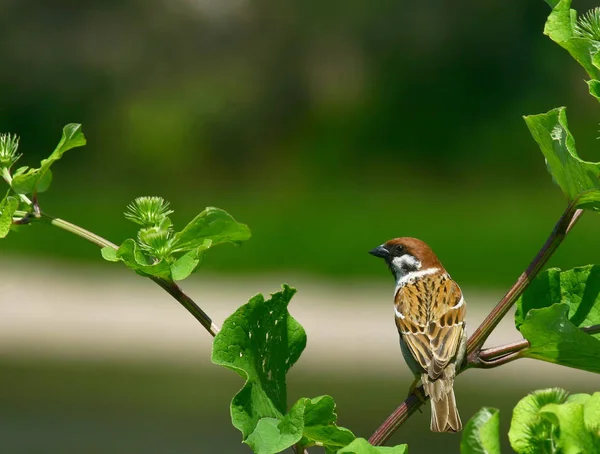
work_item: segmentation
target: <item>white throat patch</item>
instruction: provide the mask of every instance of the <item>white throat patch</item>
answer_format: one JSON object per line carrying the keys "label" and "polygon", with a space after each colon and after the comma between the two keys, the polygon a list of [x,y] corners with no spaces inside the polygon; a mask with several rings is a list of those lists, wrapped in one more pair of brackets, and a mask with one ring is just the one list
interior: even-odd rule
{"label": "white throat patch", "polygon": [[396,286],[394,294],[395,295],[399,289],[408,283],[418,278],[429,275],[434,274],[440,271],[440,269],[434,267],[407,273],[398,277],[396,282]]}

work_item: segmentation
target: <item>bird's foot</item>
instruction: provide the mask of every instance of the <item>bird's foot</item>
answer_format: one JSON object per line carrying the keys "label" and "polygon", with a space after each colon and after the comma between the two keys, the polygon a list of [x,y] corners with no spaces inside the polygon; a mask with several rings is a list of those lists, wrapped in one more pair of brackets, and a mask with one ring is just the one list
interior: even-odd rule
{"label": "bird's foot", "polygon": [[409,395],[415,395],[423,404],[426,403],[426,396],[423,390],[418,386],[420,381],[420,377],[417,377],[412,383],[409,389]]}

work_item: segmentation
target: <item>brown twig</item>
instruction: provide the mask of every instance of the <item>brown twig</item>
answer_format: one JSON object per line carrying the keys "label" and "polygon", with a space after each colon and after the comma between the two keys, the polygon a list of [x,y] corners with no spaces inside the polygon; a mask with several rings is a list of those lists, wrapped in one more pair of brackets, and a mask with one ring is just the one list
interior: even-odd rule
{"label": "brown twig", "polygon": [[[529,340],[523,339],[522,340],[496,347],[489,348],[481,350],[478,355],[478,361],[470,364],[470,367],[479,368],[493,368],[505,364],[521,357],[523,352],[530,346]],[[591,335],[600,333],[600,325],[594,325],[592,326],[579,328],[584,332]]]}
{"label": "brown twig", "polygon": [[[581,209],[576,209],[576,202],[572,202],[567,208],[555,226],[552,232],[538,253],[524,272],[476,330],[469,339],[467,345],[467,360],[466,365],[459,373],[475,364],[481,364],[480,353],[483,345],[493,330],[508,312],[530,283],[541,270],[583,213]],[[424,394],[422,389],[418,389],[412,392],[403,403],[385,420],[369,439],[370,443],[375,446],[385,443],[396,430],[418,409],[425,403],[426,399],[418,398],[416,393]],[[503,356],[491,360],[494,367],[516,359],[521,350],[512,351],[510,350],[498,352]]]}
{"label": "brown twig", "polygon": [[516,301],[522,294],[529,284],[541,270],[583,213],[583,210],[575,208],[575,203],[572,203],[563,214],[557,223],[553,231],[541,249],[525,271],[485,319],[469,339],[467,347],[467,358],[475,352],[479,351],[491,333],[512,307]]}

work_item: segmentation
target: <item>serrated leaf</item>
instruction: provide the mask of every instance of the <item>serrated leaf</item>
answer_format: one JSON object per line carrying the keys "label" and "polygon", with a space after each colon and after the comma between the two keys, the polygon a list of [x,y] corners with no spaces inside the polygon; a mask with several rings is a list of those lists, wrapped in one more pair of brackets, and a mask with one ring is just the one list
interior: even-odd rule
{"label": "serrated leaf", "polygon": [[357,438],[346,447],[339,450],[337,454],[408,454],[408,446],[405,444],[392,447],[379,447],[381,446],[373,447],[365,438]]}
{"label": "serrated leaf", "polygon": [[186,251],[197,248],[203,245],[205,240],[211,240],[213,246],[223,243],[230,242],[234,243],[250,239],[250,230],[246,225],[238,223],[234,218],[225,211],[214,207],[208,207],[197,216],[181,231],[175,234],[173,240],[173,251]]}
{"label": "serrated leaf", "polygon": [[469,420],[464,429],[460,447],[461,454],[500,454],[500,440],[499,427],[500,421],[499,414],[499,410],[494,408],[483,407]]}
{"label": "serrated leaf", "polygon": [[[575,146],[575,141],[568,128],[565,107],[560,107],[552,110],[544,114],[534,115],[524,117],[531,134],[543,153],[547,164],[548,170],[555,182],[561,189],[570,202],[577,201],[577,205],[586,208],[600,209],[596,191],[600,191],[600,163],[586,162],[579,158]],[[581,195],[582,201],[577,200]]]}
{"label": "serrated leaf", "polygon": [[41,161],[40,168],[34,169],[20,169],[16,172],[12,181],[11,186],[16,193],[21,194],[28,194],[32,193],[43,192],[48,189],[52,180],[52,176],[50,168],[53,163],[59,160],[66,151],[86,144],[86,140],[82,132],[80,124],[68,124],[63,129],[62,135],[58,145],[49,157]]}
{"label": "serrated leaf", "polygon": [[[232,424],[241,431],[246,443],[264,417],[283,420],[287,404],[286,373],[299,358],[306,345],[306,335],[301,325],[289,314],[287,307],[296,290],[284,284],[282,291],[272,294],[270,299],[266,300],[259,293],[226,319],[220,332],[216,336],[213,344],[212,361],[234,371],[246,380],[242,389],[234,397],[231,404]],[[272,431],[273,426],[272,422],[266,421],[259,429]],[[301,432],[294,435],[295,442],[300,441]],[[251,439],[255,444],[259,436],[258,432]]]}
{"label": "serrated leaf", "polygon": [[539,390],[532,393],[520,400],[514,409],[510,429],[508,435],[512,449],[521,454],[548,453],[552,453],[552,427],[548,422],[540,417],[539,413],[542,408],[548,404],[562,403],[566,401],[568,394],[566,391],[559,388],[550,388],[552,389]]}
{"label": "serrated leaf", "polygon": [[593,62],[594,57],[598,52],[598,48],[594,41],[588,38],[577,36],[574,30],[577,16],[576,11],[570,8],[571,4],[571,0],[563,0],[556,3],[545,24],[544,33],[548,36],[555,42],[568,51],[573,58],[583,67],[591,78],[596,79],[600,79],[600,72]]}
{"label": "serrated leaf", "polygon": [[547,308],[530,310],[520,328],[521,334],[529,341],[530,346],[522,352],[522,356],[541,360],[596,373],[600,373],[600,340],[582,331],[568,319],[569,307],[566,303],[552,305]]}
{"label": "serrated leaf", "polygon": [[149,260],[138,247],[136,243],[133,239],[126,239],[116,252],[112,253],[111,248],[104,248],[100,251],[104,259],[110,261],[122,261],[125,265],[139,274],[146,277],[154,276],[160,278],[172,281],[170,264],[163,260],[157,263],[150,263]]}
{"label": "serrated leaf", "polygon": [[6,196],[0,203],[0,239],[5,238],[8,234],[11,228],[13,216],[19,205],[18,199],[12,196]]}
{"label": "serrated leaf", "polygon": [[205,251],[211,247],[212,243],[211,239],[206,239],[202,245],[189,251],[174,261],[171,267],[171,272],[173,280],[177,281],[179,280],[183,280],[195,271],[200,265],[205,252]]}
{"label": "serrated leaf", "polygon": [[600,324],[600,265],[589,265],[563,271],[557,268],[551,268],[539,274],[529,285],[523,294],[516,302],[515,324],[519,330],[527,313],[532,309],[537,309],[550,306],[556,303],[562,303],[567,304],[569,308],[568,315],[569,321],[578,327],[586,327]]}

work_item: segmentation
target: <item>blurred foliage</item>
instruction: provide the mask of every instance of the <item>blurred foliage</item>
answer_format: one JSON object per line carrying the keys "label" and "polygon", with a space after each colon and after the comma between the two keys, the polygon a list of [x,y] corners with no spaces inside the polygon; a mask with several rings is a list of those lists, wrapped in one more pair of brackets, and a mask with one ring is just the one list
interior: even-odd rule
{"label": "blurred foliage", "polygon": [[[5,70],[0,73],[0,131],[19,133],[24,164],[35,164],[49,153],[63,124],[75,121],[82,124],[90,145],[56,166],[52,192],[41,199],[42,208],[119,242],[132,234],[120,213],[129,201],[139,195],[160,195],[170,200],[182,220],[208,205],[221,206],[254,231],[253,239],[242,247],[205,260],[207,269],[246,272],[295,270],[341,277],[381,276],[381,269],[366,256],[366,251],[391,237],[411,234],[429,242],[456,279],[467,284],[506,285],[522,271],[546,237],[565,204],[547,177],[543,160],[521,117],[567,103],[582,159],[595,160],[598,116],[594,100],[588,96],[583,72],[541,32],[549,9],[543,2],[464,1],[460,6],[435,0],[415,3],[354,0],[329,2],[254,0],[132,0],[97,2],[5,0],[0,6],[0,52]],[[61,233],[39,228],[11,238],[0,247],[14,251],[44,253],[67,258],[96,257],[99,252]],[[595,261],[592,224],[585,219],[553,261],[564,268]],[[582,13],[594,3],[582,1],[573,5]]]}

